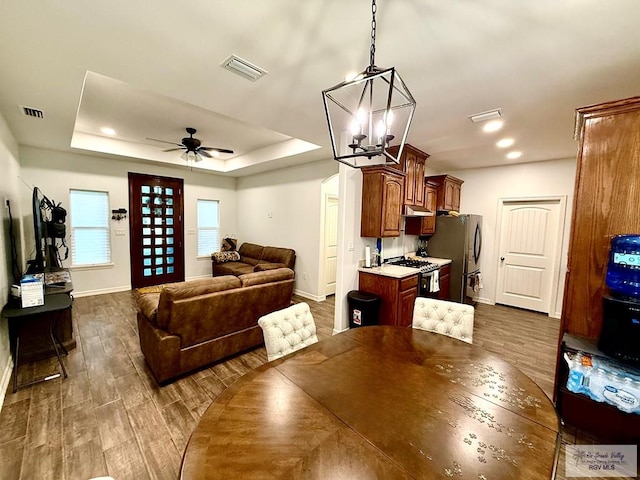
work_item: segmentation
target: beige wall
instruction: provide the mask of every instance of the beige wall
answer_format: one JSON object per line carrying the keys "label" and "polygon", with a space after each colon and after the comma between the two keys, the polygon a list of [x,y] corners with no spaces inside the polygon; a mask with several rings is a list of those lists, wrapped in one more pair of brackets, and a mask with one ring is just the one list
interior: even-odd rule
{"label": "beige wall", "polygon": [[[0,250],[0,300],[3,306],[8,299],[10,285],[15,281],[11,261],[12,255],[9,210],[6,206],[7,199],[10,203],[10,208],[14,223],[13,230],[16,241],[17,257],[21,269],[25,266],[21,246],[22,229],[21,220],[22,216],[20,202],[20,190],[22,186],[19,179],[19,173],[20,169],[17,144],[2,115],[0,115],[0,169],[3,179],[0,183],[0,200],[2,204],[0,211],[2,216]],[[0,408],[4,398],[4,393],[8,384],[12,365],[9,344],[9,339],[7,322],[4,318],[0,318]]]}
{"label": "beige wall", "polygon": [[[185,275],[187,279],[211,276],[210,258],[197,258],[197,240],[196,203],[198,199],[220,200],[222,233],[235,232],[237,216],[235,182],[234,178],[208,174],[190,170],[186,168],[172,168],[130,161],[27,147],[20,147],[20,156],[22,164],[21,177],[26,184],[39,187],[47,197],[69,207],[69,189],[89,189],[109,192],[110,209],[124,208],[129,209],[128,194],[128,172],[144,173],[184,179],[185,230]],[[73,269],[74,295],[79,296],[126,290],[130,289],[130,270],[129,227],[128,220],[118,222],[111,219],[112,265],[108,266]],[[32,229],[30,216],[25,228],[27,251],[33,251]],[[24,206],[30,204],[30,190],[25,188],[26,194],[22,201]],[[115,229],[126,231],[124,236],[115,236]],[[63,266],[71,266],[69,257]]]}
{"label": "beige wall", "polygon": [[260,174],[239,178],[237,185],[238,217],[238,243],[249,242],[264,245],[292,248],[296,251],[296,293],[315,300],[320,300],[324,298],[319,280],[319,263],[321,243],[323,196],[323,182],[338,172],[337,162],[330,160],[324,160]]}
{"label": "beige wall", "polygon": [[496,278],[499,258],[498,245],[498,203],[500,199],[531,198],[549,196],[566,196],[566,210],[563,222],[563,231],[559,262],[559,274],[555,284],[557,300],[550,313],[551,316],[560,317],[567,260],[567,254],[576,167],[576,158],[565,159],[499,167],[463,170],[446,172],[464,180],[461,198],[461,212],[483,215],[483,247],[481,257],[481,268],[483,275],[484,288],[480,293],[480,301],[495,303],[496,293]]}

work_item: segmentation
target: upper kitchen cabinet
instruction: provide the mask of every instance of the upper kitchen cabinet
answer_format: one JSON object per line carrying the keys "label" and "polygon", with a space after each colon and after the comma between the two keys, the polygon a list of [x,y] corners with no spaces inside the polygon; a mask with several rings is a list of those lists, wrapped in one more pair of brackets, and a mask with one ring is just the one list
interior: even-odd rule
{"label": "upper kitchen cabinet", "polygon": [[435,225],[437,205],[438,184],[432,182],[427,178],[424,182],[425,209],[433,213],[430,215],[422,216],[406,217],[405,222],[405,233],[412,235],[432,235],[436,232]]}
{"label": "upper kitchen cabinet", "polygon": [[427,176],[427,180],[432,183],[438,185],[436,207],[438,211],[460,211],[460,205],[461,187],[464,181],[449,175]]}
{"label": "upper kitchen cabinet", "polygon": [[385,237],[400,237],[402,217],[402,205],[405,188],[405,173],[393,167],[385,166],[374,166],[361,169],[363,176],[362,199],[361,232],[361,236],[374,238]]}
{"label": "upper kitchen cabinet", "polygon": [[[403,205],[423,208],[425,199],[424,189],[425,167],[426,161],[429,155],[407,143],[404,148],[398,165],[392,166],[406,174],[405,181]],[[390,150],[395,156],[397,149],[391,148]]]}

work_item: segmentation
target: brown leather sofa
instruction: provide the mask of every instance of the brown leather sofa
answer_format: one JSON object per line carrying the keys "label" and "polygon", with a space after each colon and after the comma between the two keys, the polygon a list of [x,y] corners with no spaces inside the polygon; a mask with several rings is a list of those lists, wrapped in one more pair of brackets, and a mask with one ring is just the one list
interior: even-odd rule
{"label": "brown leather sofa", "polygon": [[141,350],[156,381],[160,384],[223,358],[257,346],[263,343],[262,331],[257,322],[262,315],[290,306],[294,285],[294,273],[289,267],[249,273],[238,276],[223,276],[165,285],[159,293],[143,293],[136,296],[138,310],[137,319]]}
{"label": "brown leather sofa", "polygon": [[228,275],[233,275],[237,276],[256,271],[263,271],[285,267],[294,270],[296,257],[295,250],[286,248],[265,246],[249,243],[243,243],[238,250],[240,257],[239,261],[230,261],[222,263],[217,263],[213,254],[212,257],[212,268],[213,276]]}

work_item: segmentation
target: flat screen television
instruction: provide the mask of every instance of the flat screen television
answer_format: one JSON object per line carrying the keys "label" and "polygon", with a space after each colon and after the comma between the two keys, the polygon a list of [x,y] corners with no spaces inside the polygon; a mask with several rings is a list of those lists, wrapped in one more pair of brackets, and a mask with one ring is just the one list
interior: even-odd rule
{"label": "flat screen television", "polygon": [[60,267],[56,246],[49,238],[47,231],[47,222],[49,213],[54,204],[36,187],[34,187],[32,197],[32,207],[34,234],[35,254],[33,259],[29,261],[28,273],[34,273],[41,272],[48,267]]}

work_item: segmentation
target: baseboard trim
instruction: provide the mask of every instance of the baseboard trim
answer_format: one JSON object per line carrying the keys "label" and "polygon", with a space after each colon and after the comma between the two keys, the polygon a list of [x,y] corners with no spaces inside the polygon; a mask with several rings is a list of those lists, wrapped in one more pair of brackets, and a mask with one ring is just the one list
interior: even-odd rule
{"label": "baseboard trim", "polygon": [[5,370],[2,375],[0,382],[0,411],[1,411],[9,384],[13,368],[13,361],[10,354],[7,360]]}
{"label": "baseboard trim", "polygon": [[493,302],[489,299],[485,297],[475,297],[472,299],[478,303],[480,303],[490,305],[495,305],[495,302]]}
{"label": "baseboard trim", "polygon": [[122,292],[131,290],[131,285],[126,286],[114,287],[104,289],[90,290],[81,291],[73,290],[72,296],[76,298],[105,294]]}
{"label": "baseboard trim", "polygon": [[320,296],[311,294],[310,293],[298,290],[294,290],[294,294],[298,295],[305,298],[316,301],[317,302],[325,301],[327,296],[323,295]]}

